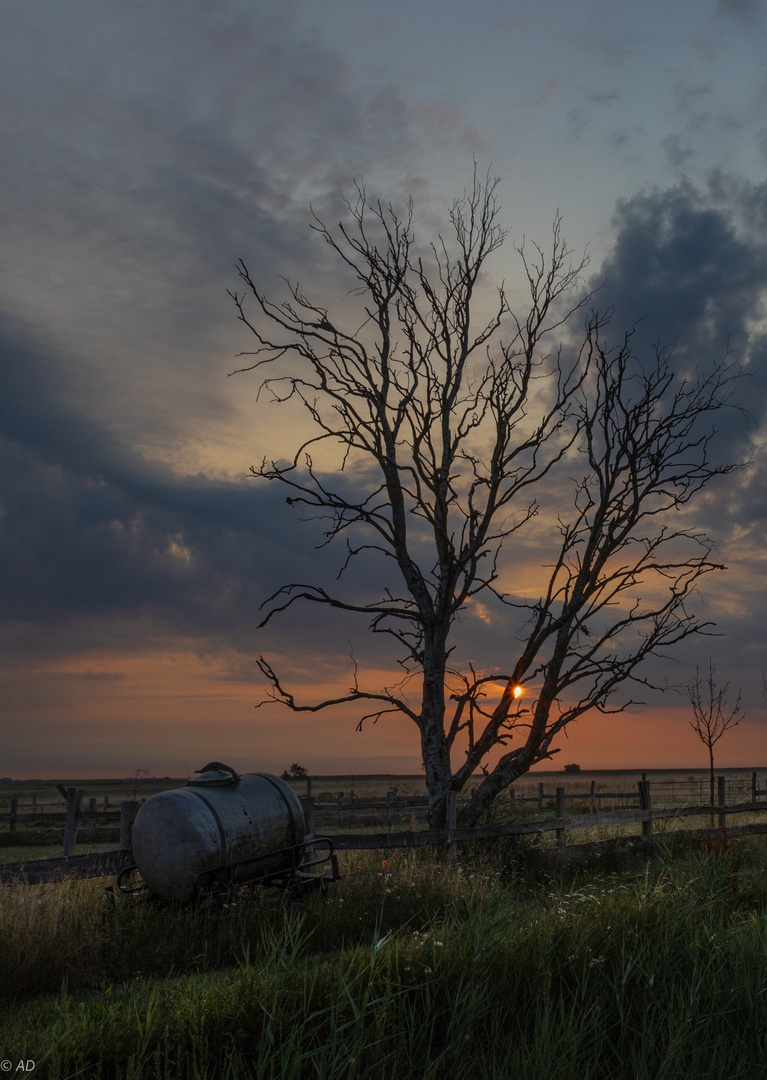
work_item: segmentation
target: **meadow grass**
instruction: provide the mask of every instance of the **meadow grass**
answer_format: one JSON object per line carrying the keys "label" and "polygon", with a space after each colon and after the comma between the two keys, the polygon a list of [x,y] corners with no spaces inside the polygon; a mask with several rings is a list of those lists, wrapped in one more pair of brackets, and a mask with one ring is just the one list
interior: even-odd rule
{"label": "meadow grass", "polygon": [[37,1061],[36,1076],[125,1078],[347,1078],[351,1080],[485,1080],[622,1080],[759,1077],[767,1075],[767,845],[760,840],[733,845],[727,855],[695,852],[616,860],[595,870],[558,867],[535,848],[517,843],[479,845],[455,861],[424,849],[390,854],[342,853],[342,881],[296,906],[277,893],[242,890],[233,897],[177,908],[121,897],[115,906],[105,899],[103,879],[0,890],[0,947],[3,963],[0,1058]]}

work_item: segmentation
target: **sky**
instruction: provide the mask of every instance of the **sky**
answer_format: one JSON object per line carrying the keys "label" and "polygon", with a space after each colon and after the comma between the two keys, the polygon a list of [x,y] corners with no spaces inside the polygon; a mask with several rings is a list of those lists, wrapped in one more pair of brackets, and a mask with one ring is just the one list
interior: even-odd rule
{"label": "sky", "polygon": [[[706,585],[701,601],[721,636],[684,644],[660,673],[681,684],[713,655],[721,681],[741,689],[748,718],[719,744],[720,765],[767,766],[767,708],[761,691],[765,649],[767,474],[764,457],[767,380],[767,11],[761,0],[580,1],[326,0],[162,0],[4,0],[0,7],[0,215],[0,775],[14,777],[183,776],[214,758],[248,770],[280,771],[295,760],[314,773],[418,772],[418,733],[405,720],[383,720],[358,732],[353,707],[305,717],[268,705],[255,658],[264,653],[304,700],[348,687],[351,649],[369,686],[385,682],[396,659],[369,639],[364,624],[297,607],[259,631],[259,606],[282,582],[334,575],[343,553],[316,549],[318,534],[285,505],[284,493],[249,476],[250,464],[289,454],[302,427],[298,413],[257,400],[258,379],[231,373],[250,344],[227,291],[238,289],[238,258],[271,296],[286,277],[329,304],[343,300],[350,283],[311,228],[311,212],[335,222],[343,193],[362,181],[370,195],[400,204],[413,195],[418,235],[430,240],[478,167],[502,178],[499,195],[509,240],[492,262],[514,300],[522,293],[513,241],[546,240],[558,210],[570,247],[589,254],[588,275],[621,328],[641,321],[636,346],[674,339],[682,361],[710,365],[729,347],[748,373],[739,400],[750,412],[725,415],[716,448],[724,460],[751,460],[749,468],[710,489],[696,511],[729,569]],[[572,728],[559,756],[588,768],[703,767],[707,756],[689,728],[683,695],[667,693],[616,717],[585,716]],[[462,648],[477,664],[504,670],[514,629],[501,616],[468,614],[460,630]],[[534,564],[532,539],[509,556]]]}

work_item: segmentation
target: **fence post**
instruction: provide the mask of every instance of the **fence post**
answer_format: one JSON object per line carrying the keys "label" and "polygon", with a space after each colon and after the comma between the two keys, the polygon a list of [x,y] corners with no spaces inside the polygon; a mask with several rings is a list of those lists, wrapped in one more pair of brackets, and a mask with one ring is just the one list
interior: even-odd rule
{"label": "fence post", "polygon": [[126,857],[130,858],[132,849],[132,829],[134,821],[140,805],[137,801],[130,800],[124,801],[121,805],[120,828],[120,855],[121,859]]}
{"label": "fence post", "polygon": [[446,799],[446,839],[449,853],[451,858],[455,858],[457,854],[457,843],[455,839],[455,833],[457,821],[457,792],[451,790],[447,792]]}
{"label": "fence post", "polygon": [[315,832],[314,814],[315,806],[313,797],[309,795],[300,798],[304,813],[306,828],[306,834],[310,836],[314,836]]}
{"label": "fence post", "polygon": [[90,840],[95,840],[97,824],[97,801],[95,797],[90,797],[88,805],[88,836]]}
{"label": "fence post", "polygon": [[558,853],[564,856],[566,844],[565,817],[565,791],[564,787],[556,787],[556,816],[560,823],[556,830],[556,837]]}
{"label": "fence post", "polygon": [[109,798],[108,794],[103,796],[103,810],[105,818],[109,808]]}
{"label": "fence post", "polygon": [[343,793],[339,793],[337,797],[338,820],[339,828],[343,823]]}
{"label": "fence post", "polygon": [[541,809],[543,808],[544,794],[544,786],[543,782],[540,782],[538,788],[538,808]]}
{"label": "fence post", "polygon": [[80,814],[80,805],[83,793],[83,789],[66,788],[66,813],[62,847],[62,854],[67,857],[74,854],[78,826]]}
{"label": "fence post", "polygon": [[651,809],[651,802],[650,783],[644,778],[638,785],[640,808],[642,811],[642,833],[643,837],[652,837],[653,827]]}
{"label": "fence post", "polygon": [[596,782],[596,781],[592,779],[591,781],[590,788],[590,796],[593,800],[595,796]]}
{"label": "fence post", "polygon": [[[720,775],[717,779],[717,798],[718,806],[722,807],[726,806],[726,796],[725,777]],[[726,829],[726,814],[720,812],[718,816],[718,822],[719,828]]]}
{"label": "fence post", "polygon": [[387,793],[387,807],[386,812],[387,834],[390,834],[397,801],[397,793],[393,790],[389,790]]}
{"label": "fence post", "polygon": [[18,805],[18,798],[13,796],[10,800],[10,810],[9,829],[9,833],[15,833],[17,824],[16,820]]}
{"label": "fence post", "polygon": [[516,798],[516,794],[515,790],[512,785],[510,792],[510,802],[513,807],[515,804]]}
{"label": "fence post", "polygon": [[307,798],[312,797],[312,780],[311,776],[307,775],[305,779],[306,785],[306,791],[305,793]]}
{"label": "fence post", "polygon": [[751,799],[752,803],[756,803],[757,799],[757,773],[752,771],[751,780]]}

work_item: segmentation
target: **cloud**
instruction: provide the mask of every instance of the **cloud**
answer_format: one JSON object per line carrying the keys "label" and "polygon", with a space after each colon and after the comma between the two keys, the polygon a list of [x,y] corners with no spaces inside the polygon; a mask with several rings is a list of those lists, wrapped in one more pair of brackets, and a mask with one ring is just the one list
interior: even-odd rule
{"label": "cloud", "polygon": [[717,0],[716,11],[718,15],[735,19],[746,24],[752,24],[761,14],[762,9],[761,0]]}
{"label": "cloud", "polygon": [[[611,150],[619,151],[624,150],[635,150],[636,145],[642,141],[647,134],[645,130],[642,126],[635,126],[630,129],[624,128],[614,130],[608,135],[607,144]],[[635,153],[631,160],[636,160]]]}
{"label": "cloud", "polygon": [[622,95],[616,90],[608,92],[595,93],[588,95],[588,101],[600,105],[609,106],[618,101],[621,100]]}
{"label": "cloud", "polygon": [[[94,642],[103,631],[99,619],[149,616],[191,639],[211,635],[232,641],[252,634],[259,604],[278,583],[311,551],[311,533],[297,542],[293,516],[280,495],[248,481],[230,482],[178,475],[121,446],[96,421],[76,411],[56,393],[59,374],[53,357],[6,332],[0,339],[0,369],[5,392],[0,403],[0,590],[3,618],[19,622],[68,623],[74,618],[94,618]],[[323,557],[313,557],[321,568]],[[119,632],[113,645],[120,647]]]}
{"label": "cloud", "polygon": [[748,388],[749,405],[760,415],[764,407],[765,379],[762,328],[767,272],[767,185],[749,185],[721,175],[713,175],[706,189],[700,189],[685,181],[666,190],[651,190],[619,202],[613,222],[616,236],[612,251],[592,283],[608,282],[598,301],[615,306],[615,324],[620,327],[638,325],[637,339],[645,348],[652,340],[675,341],[680,364],[706,366],[721,358],[729,344],[753,373]]}
{"label": "cloud", "polygon": [[15,106],[0,112],[0,131],[6,151],[0,197],[5,240],[0,257],[0,291],[3,307],[27,323],[67,368],[65,392],[112,432],[149,455],[183,467],[185,456],[201,457],[191,446],[238,417],[238,399],[223,378],[225,360],[237,350],[237,330],[225,289],[236,286],[235,263],[242,256],[260,281],[281,274],[322,280],[332,293],[337,277],[309,230],[309,203],[334,217],[338,211],[338,183],[349,186],[354,176],[398,184],[427,147],[449,145],[468,157],[478,139],[453,101],[409,99],[391,78],[356,81],[353,60],[316,39],[300,4],[287,3],[274,10],[233,0],[217,5],[124,3],[116,10],[93,0],[42,0],[38,6],[13,6],[4,13],[0,52],[0,93]]}
{"label": "cloud", "polygon": [[728,550],[737,536],[739,545],[748,541],[741,534],[761,515],[765,500],[761,442],[767,402],[767,338],[764,321],[767,292],[767,185],[749,185],[721,175],[713,176],[705,190],[684,182],[666,190],[645,192],[619,204],[615,218],[616,238],[613,251],[600,271],[607,284],[598,302],[615,305],[614,326],[618,335],[626,328],[635,327],[634,345],[639,356],[651,353],[654,342],[675,343],[674,362],[680,372],[690,378],[698,370],[709,370],[729,352],[741,360],[745,374],[731,402],[748,411],[726,410],[716,418],[717,435],[711,451],[722,461],[755,461],[750,471],[739,479],[716,484],[696,505],[697,522]]}
{"label": "cloud", "polygon": [[661,143],[662,148],[670,164],[676,169],[680,169],[684,167],[695,154],[694,150],[687,144],[683,143],[682,138],[677,134],[670,134]]}

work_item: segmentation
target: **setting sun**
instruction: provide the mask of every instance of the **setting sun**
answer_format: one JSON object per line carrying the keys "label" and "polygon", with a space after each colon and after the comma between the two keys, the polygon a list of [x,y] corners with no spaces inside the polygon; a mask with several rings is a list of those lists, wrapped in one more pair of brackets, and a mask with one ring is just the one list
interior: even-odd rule
{"label": "setting sun", "polygon": [[514,689],[514,695],[515,699],[520,697],[522,695],[523,691],[521,686],[517,685]]}

